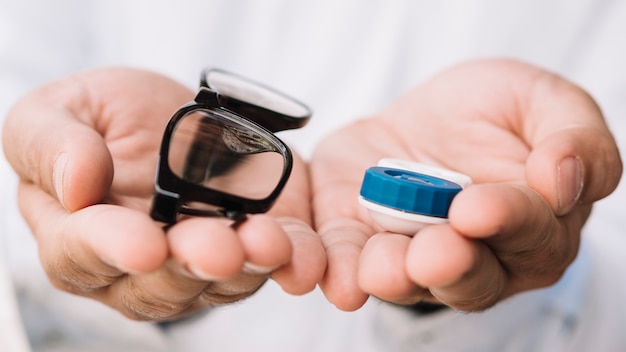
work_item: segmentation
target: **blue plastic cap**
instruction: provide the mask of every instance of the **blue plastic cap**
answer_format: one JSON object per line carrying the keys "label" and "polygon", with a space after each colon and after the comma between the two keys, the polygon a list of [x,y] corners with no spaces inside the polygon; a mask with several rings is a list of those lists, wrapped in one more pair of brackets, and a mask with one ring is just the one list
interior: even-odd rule
{"label": "blue plastic cap", "polygon": [[366,170],[360,193],[363,198],[371,202],[398,210],[429,216],[446,218],[452,199],[463,189],[459,184],[439,178],[405,170],[385,167],[372,167]]}

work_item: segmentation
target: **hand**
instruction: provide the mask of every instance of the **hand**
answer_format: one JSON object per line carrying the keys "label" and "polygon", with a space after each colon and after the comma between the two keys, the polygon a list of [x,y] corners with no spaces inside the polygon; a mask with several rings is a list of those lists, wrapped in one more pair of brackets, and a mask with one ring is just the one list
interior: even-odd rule
{"label": "hand", "polygon": [[271,276],[289,293],[302,294],[313,289],[325,271],[326,257],[318,237],[310,227],[309,184],[304,164],[296,157],[291,179],[270,214],[252,216],[235,230],[227,220],[212,218],[195,218],[181,221],[164,232],[162,224],[154,222],[147,214],[151,198],[158,151],[165,126],[171,114],[182,104],[192,100],[193,92],[162,76],[139,70],[111,68],[83,72],[42,87],[21,99],[9,113],[3,133],[4,151],[20,177],[19,196],[20,209],[37,239],[42,264],[52,283],[61,289],[104,302],[131,318],[145,320],[163,320],[172,319],[209,305],[233,302],[251,295]]}
{"label": "hand", "polygon": [[[357,122],[328,137],[315,151],[311,164],[316,225],[327,252],[328,267],[321,286],[329,300],[341,309],[354,310],[361,306],[370,294],[394,303],[411,304],[420,301],[440,302],[464,311],[482,310],[516,293],[550,285],[556,282],[576,256],[582,227],[588,217],[593,202],[611,193],[617,185],[622,167],[615,143],[596,104],[583,90],[553,74],[522,63],[504,60],[472,62],[452,68],[413,90],[379,115]],[[470,175],[476,184],[459,193],[452,203],[448,224],[427,227],[411,237],[381,231],[356,201],[364,171],[384,156],[434,164]]]}

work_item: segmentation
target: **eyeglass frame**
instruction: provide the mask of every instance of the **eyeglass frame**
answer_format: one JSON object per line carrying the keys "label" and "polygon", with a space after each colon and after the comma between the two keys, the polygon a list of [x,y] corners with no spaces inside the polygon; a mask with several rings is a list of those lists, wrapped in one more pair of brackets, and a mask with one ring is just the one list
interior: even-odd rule
{"label": "eyeglass frame", "polygon": [[[173,114],[165,128],[161,144],[154,184],[153,198],[149,215],[155,220],[171,224],[176,223],[179,215],[222,217],[240,221],[248,214],[267,212],[275,202],[288,180],[293,166],[293,156],[289,147],[273,133],[303,127],[310,119],[312,112],[308,106],[293,98],[272,88],[222,69],[208,68],[201,71],[200,87],[193,101],[183,105]],[[175,174],[170,167],[168,160],[171,138],[180,121],[196,111],[208,112],[245,127],[271,141],[283,158],[284,166],[280,179],[275,187],[267,197],[260,199],[252,199],[224,192],[185,180]],[[212,87],[208,78],[212,72],[224,74],[280,97],[299,107],[303,112],[299,115],[290,115],[238,98],[220,92],[218,87]],[[215,207],[215,209],[195,209],[184,205],[191,201],[204,203]]]}

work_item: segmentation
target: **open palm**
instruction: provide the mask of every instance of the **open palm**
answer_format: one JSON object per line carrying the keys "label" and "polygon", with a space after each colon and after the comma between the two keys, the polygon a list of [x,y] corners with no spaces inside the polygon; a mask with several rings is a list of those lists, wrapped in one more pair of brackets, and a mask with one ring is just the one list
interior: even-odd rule
{"label": "open palm", "polygon": [[193,98],[192,91],[169,79],[153,73],[134,69],[108,68],[83,72],[45,86],[24,97],[10,112],[4,130],[4,151],[21,178],[19,197],[22,212],[37,238],[42,263],[52,282],[64,290],[97,299],[136,319],[161,320],[174,318],[208,305],[232,302],[247,297],[258,289],[271,275],[288,293],[301,294],[313,289],[324,271],[327,259],[318,238],[309,226],[310,216],[308,177],[303,163],[297,157],[290,181],[270,214],[252,216],[235,230],[227,220],[211,218],[188,219],[169,228],[166,235],[162,224],[155,222],[147,215],[152,193],[159,146],[166,123],[176,109]]}
{"label": "open palm", "polygon": [[[321,285],[329,300],[342,309],[353,310],[362,305],[370,294],[395,303],[409,304],[424,300],[444,303],[462,310],[482,310],[515,293],[555,283],[576,256],[582,227],[588,217],[592,202],[607,195],[616,187],[622,169],[615,144],[595,103],[584,91],[561,78],[526,64],[505,60],[488,60],[463,64],[446,71],[406,94],[380,114],[357,122],[331,135],[318,146],[311,164],[316,225],[326,248],[329,262],[327,272]],[[452,203],[448,224],[427,227],[412,237],[381,231],[356,201],[364,170],[386,156],[437,165],[470,175],[475,184],[459,194]]]}

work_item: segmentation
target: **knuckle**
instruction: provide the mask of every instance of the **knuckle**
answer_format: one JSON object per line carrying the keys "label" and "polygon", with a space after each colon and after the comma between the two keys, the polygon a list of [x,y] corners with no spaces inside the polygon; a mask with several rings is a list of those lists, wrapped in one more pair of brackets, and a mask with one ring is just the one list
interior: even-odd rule
{"label": "knuckle", "polygon": [[108,286],[114,282],[119,278],[94,273],[89,270],[77,262],[70,256],[64,255],[62,259],[48,265],[44,265],[44,269],[51,283],[57,288],[64,291],[76,294],[86,294]]}
{"label": "knuckle", "polygon": [[540,237],[544,240],[538,241],[527,248],[519,250],[507,256],[501,257],[509,273],[513,276],[529,282],[536,282],[539,287],[547,286],[556,282],[575,259],[577,255],[580,242],[579,237],[573,236],[567,234],[567,229],[560,228]]}
{"label": "knuckle", "polygon": [[387,302],[391,304],[403,306],[412,306],[422,302],[431,303],[431,301],[437,301],[431,293],[429,289],[416,286],[414,290],[411,294],[401,297],[390,299],[385,299],[378,296],[374,296],[382,301]]}
{"label": "knuckle", "polygon": [[120,310],[123,315],[130,319],[138,321],[161,321],[172,317],[184,311],[190,307],[191,302],[170,302],[156,297],[145,290],[138,285],[129,278],[125,291],[121,296],[121,306]]}
{"label": "knuckle", "polygon": [[468,296],[445,297],[434,293],[433,295],[441,302],[459,311],[466,312],[479,312],[484,311],[492,307],[502,299],[503,287],[499,287],[497,288],[488,288]]}
{"label": "knuckle", "polygon": [[451,303],[446,304],[458,311],[471,313],[472,312],[479,312],[484,311],[492,307],[498,302],[494,297],[487,299],[477,299],[456,301]]}
{"label": "knuckle", "polygon": [[263,282],[254,286],[248,290],[242,290],[223,283],[209,285],[201,294],[201,299],[211,305],[224,305],[234,303],[245,299],[253,294],[263,286]]}

